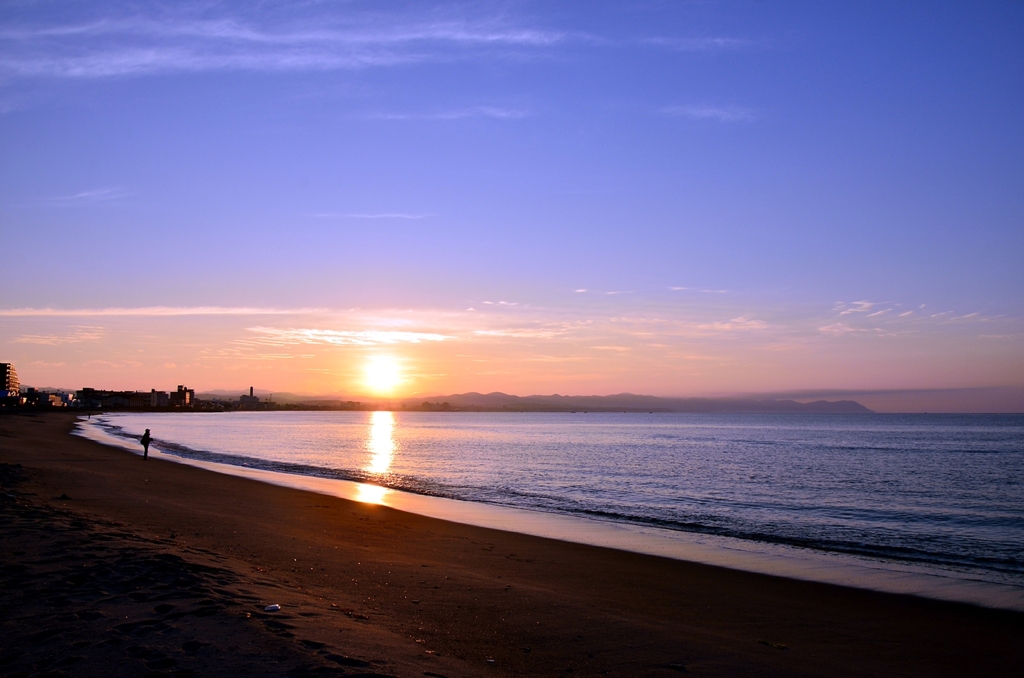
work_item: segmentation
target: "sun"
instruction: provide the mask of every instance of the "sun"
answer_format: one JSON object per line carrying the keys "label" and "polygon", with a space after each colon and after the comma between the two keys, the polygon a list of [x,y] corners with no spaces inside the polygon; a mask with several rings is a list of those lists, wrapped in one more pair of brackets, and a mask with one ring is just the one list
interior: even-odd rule
{"label": "sun", "polygon": [[374,356],[369,359],[364,368],[364,383],[373,393],[385,395],[390,393],[403,381],[399,362],[392,356]]}

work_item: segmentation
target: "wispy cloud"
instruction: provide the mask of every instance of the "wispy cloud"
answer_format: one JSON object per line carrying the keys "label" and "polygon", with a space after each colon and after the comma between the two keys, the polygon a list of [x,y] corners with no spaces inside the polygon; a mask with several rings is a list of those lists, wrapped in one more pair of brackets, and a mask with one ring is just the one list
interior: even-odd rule
{"label": "wispy cloud", "polygon": [[410,213],[342,213],[325,212],[321,213],[313,213],[308,216],[319,218],[350,219],[390,219],[417,220],[426,218],[431,215],[426,214]]}
{"label": "wispy cloud", "polygon": [[60,309],[43,308],[0,309],[0,317],[141,317],[208,316],[227,315],[236,316],[281,315],[300,315],[324,312],[324,309],[280,309],[249,307],[141,307],[135,308]]}
{"label": "wispy cloud", "polygon": [[707,289],[690,287],[680,286],[675,286],[667,288],[671,291],[698,291],[707,294],[727,294],[730,290],[722,289]]}
{"label": "wispy cloud", "polygon": [[354,69],[451,58],[462,52],[468,56],[488,48],[539,49],[565,41],[565,32],[511,25],[494,18],[437,20],[429,16],[385,16],[381,14],[348,12],[345,16],[319,16],[310,11],[303,25],[259,15],[259,10],[250,10],[247,16],[200,17],[196,10],[188,7],[176,10],[131,8],[118,14],[117,9],[108,9],[108,15],[94,20],[47,26],[8,23],[0,26],[0,72],[10,76],[84,78],[168,72],[225,70],[286,71]]}
{"label": "wispy cloud", "polygon": [[998,320],[1000,316],[988,316],[978,312],[960,313],[952,311],[944,311],[928,314],[921,313],[922,305],[915,310],[899,311],[905,304],[890,301],[884,302],[873,302],[866,299],[852,302],[836,302],[832,308],[833,316],[824,322],[823,326],[818,327],[818,331],[826,335],[837,336],[856,334],[878,336],[894,336],[901,334],[924,332],[940,326],[955,327],[968,327],[978,324],[992,323]]}
{"label": "wispy cloud", "polygon": [[819,328],[819,331],[825,334],[836,336],[842,336],[853,333],[860,333],[868,331],[868,330],[851,326],[847,323],[837,322]]}
{"label": "wispy cloud", "polygon": [[52,362],[41,360],[35,360],[28,363],[27,364],[32,367],[39,368],[60,368],[65,367],[67,363],[63,361],[59,362]]}
{"label": "wispy cloud", "polygon": [[66,334],[29,335],[23,335],[11,341],[17,343],[41,345],[58,345],[71,344],[99,340],[105,335],[105,328],[95,326],[72,326]]}
{"label": "wispy cloud", "polygon": [[736,49],[750,46],[755,43],[749,40],[720,36],[718,37],[653,37],[643,38],[639,42],[646,45],[677,51],[698,52],[714,50]]}
{"label": "wispy cloud", "polygon": [[137,361],[125,360],[118,360],[114,361],[97,359],[88,361],[83,365],[90,366],[99,366],[116,370],[128,368],[129,369],[135,369],[143,367],[143,363]]}
{"label": "wispy cloud", "polygon": [[448,340],[454,337],[435,333],[377,330],[337,330],[323,329],[252,327],[247,330],[258,335],[260,344],[279,346],[301,344],[318,344],[368,346],[377,345],[416,344],[424,342],[438,342]]}
{"label": "wispy cloud", "polygon": [[517,338],[540,339],[549,339],[566,333],[562,330],[552,329],[491,329],[489,330],[475,330],[472,334],[478,337],[504,337]]}
{"label": "wispy cloud", "polygon": [[[756,44],[750,40],[728,36],[640,36],[623,40],[577,31],[544,27],[529,19],[517,20],[506,11],[483,5],[444,3],[431,7],[417,2],[403,8],[392,3],[370,3],[367,10],[354,3],[301,3],[301,12],[287,2],[245,3],[230,12],[220,3],[129,3],[108,2],[89,7],[74,7],[60,15],[83,17],[78,19],[0,19],[0,75],[20,77],[91,78],[180,72],[233,71],[288,72],[360,69],[467,58],[533,55],[566,44],[627,48],[650,48],[681,52],[709,52],[741,49]],[[522,117],[513,111],[491,117]]]}
{"label": "wispy cloud", "polygon": [[107,187],[82,191],[72,194],[48,198],[48,202],[67,204],[74,204],[98,202],[113,200],[133,195],[133,192],[121,187]]}
{"label": "wispy cloud", "polygon": [[725,321],[721,321],[697,325],[698,329],[730,332],[741,331],[760,330],[768,328],[768,324],[763,321],[746,317],[738,317]]}
{"label": "wispy cloud", "polygon": [[367,115],[367,119],[392,120],[434,120],[438,121],[457,120],[476,117],[482,117],[509,120],[520,119],[530,116],[531,112],[525,109],[496,107],[490,106],[478,106],[466,108],[426,113],[381,113]]}
{"label": "wispy cloud", "polygon": [[752,109],[730,106],[684,105],[679,106],[669,106],[659,109],[660,114],[685,117],[695,120],[705,120],[726,123],[753,122],[757,117]]}
{"label": "wispy cloud", "polygon": [[843,316],[858,313],[869,313],[877,304],[873,302],[863,300],[850,303],[839,302],[834,306],[834,310],[839,312],[839,315]]}

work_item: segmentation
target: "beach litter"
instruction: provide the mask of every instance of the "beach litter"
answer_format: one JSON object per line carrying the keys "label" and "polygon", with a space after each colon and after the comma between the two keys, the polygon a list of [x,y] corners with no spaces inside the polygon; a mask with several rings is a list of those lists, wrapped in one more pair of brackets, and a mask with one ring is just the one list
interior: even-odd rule
{"label": "beach litter", "polygon": [[273,604],[265,607],[264,610],[266,612],[273,612],[280,611],[282,607],[278,604]]}
{"label": "beach litter", "polygon": [[757,642],[760,644],[775,648],[781,650],[787,650],[789,649],[786,645],[772,642],[767,640],[759,639]]}

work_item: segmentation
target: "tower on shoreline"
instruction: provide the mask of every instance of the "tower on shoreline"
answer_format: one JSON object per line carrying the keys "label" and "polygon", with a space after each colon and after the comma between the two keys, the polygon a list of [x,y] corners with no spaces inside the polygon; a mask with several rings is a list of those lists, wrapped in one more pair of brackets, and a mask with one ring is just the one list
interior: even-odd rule
{"label": "tower on shoreline", "polygon": [[257,407],[259,404],[259,397],[254,395],[254,387],[251,386],[249,390],[249,395],[242,395],[239,399],[239,406],[244,408],[253,407]]}

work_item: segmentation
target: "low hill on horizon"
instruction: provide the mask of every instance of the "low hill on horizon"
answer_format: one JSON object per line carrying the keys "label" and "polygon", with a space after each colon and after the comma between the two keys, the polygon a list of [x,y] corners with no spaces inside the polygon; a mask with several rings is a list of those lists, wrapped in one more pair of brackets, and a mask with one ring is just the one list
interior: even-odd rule
{"label": "low hill on horizon", "polygon": [[[255,395],[281,404],[335,406],[354,401],[372,405],[376,403],[400,403],[403,409],[456,409],[535,412],[548,411],[722,413],[873,413],[870,409],[853,400],[828,401],[822,399],[806,402],[785,398],[722,397],[718,398],[674,398],[623,393],[600,396],[568,396],[559,394],[519,396],[498,392],[484,394],[476,392],[396,399],[360,397],[342,393],[309,395],[255,389]],[[197,392],[197,398],[204,400],[237,400],[240,395],[248,395],[248,390],[219,389]],[[60,391],[73,393],[75,389],[38,388],[42,391]]]}
{"label": "low hill on horizon", "polygon": [[827,401],[819,400],[804,403],[789,399],[719,398],[670,398],[623,393],[604,396],[584,396],[542,395],[518,396],[497,392],[485,394],[470,392],[461,394],[402,399],[403,408],[413,408],[428,403],[432,408],[447,403],[451,408],[523,411],[632,411],[698,413],[873,413],[870,409],[852,400]]}

